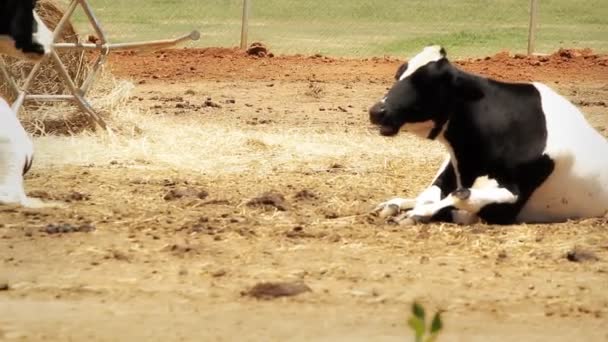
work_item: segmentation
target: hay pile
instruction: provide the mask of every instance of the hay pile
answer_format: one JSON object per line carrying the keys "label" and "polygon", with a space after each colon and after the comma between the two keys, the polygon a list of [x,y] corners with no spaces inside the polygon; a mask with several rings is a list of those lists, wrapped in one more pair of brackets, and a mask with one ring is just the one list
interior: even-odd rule
{"label": "hay pile", "polygon": [[[20,120],[27,131],[34,135],[71,135],[86,131],[93,131],[95,126],[86,114],[82,113],[75,105],[68,102],[35,102],[27,101],[20,111]],[[124,105],[126,98],[131,88],[126,82],[119,82],[108,72],[102,68],[99,72],[93,87],[89,90],[87,97],[104,118],[108,118],[110,112],[115,111],[118,105]],[[69,88],[60,77],[53,62],[49,58],[43,64],[28,89],[29,94],[70,94]],[[66,67],[76,86],[81,86],[91,71],[93,62],[98,53],[97,51],[58,50],[58,54]],[[61,4],[61,0],[40,0],[37,4],[37,12],[49,29],[54,30],[64,14]],[[7,69],[20,86],[33,67],[32,63],[14,58],[3,56],[7,65]],[[73,25],[68,21],[57,42],[65,42],[76,43],[80,39]],[[0,96],[10,101],[15,100],[15,95],[6,82],[0,77]]]}

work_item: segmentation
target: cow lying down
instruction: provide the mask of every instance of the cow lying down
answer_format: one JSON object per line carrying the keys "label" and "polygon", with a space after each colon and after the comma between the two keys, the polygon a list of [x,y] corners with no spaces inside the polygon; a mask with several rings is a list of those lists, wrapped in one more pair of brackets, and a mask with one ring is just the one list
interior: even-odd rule
{"label": "cow lying down", "polygon": [[440,141],[446,148],[449,154],[430,186],[414,199],[395,198],[380,204],[374,211],[380,215],[401,223],[443,221],[467,224],[481,219],[489,224],[544,223],[603,216],[608,212],[608,141],[588,123],[583,115],[573,104],[542,83],[506,83],[471,74],[458,69],[447,60],[445,50],[439,46],[429,46],[398,69],[395,83],[384,98],[369,110],[371,123],[379,126],[381,135],[393,136],[404,130],[422,138]]}
{"label": "cow lying down", "polygon": [[33,146],[32,142],[9,105],[0,97],[0,205],[5,204],[15,204],[30,207],[56,207],[62,205],[58,203],[44,203],[37,199],[27,197],[23,186],[23,177],[32,165],[33,155]]}

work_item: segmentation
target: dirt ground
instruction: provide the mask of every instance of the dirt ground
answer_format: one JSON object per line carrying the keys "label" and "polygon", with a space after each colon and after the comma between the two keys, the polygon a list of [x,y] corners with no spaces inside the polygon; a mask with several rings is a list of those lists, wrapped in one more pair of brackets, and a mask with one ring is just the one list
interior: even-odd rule
{"label": "dirt ground", "polygon": [[[436,224],[407,227],[389,225],[367,214],[376,204],[394,196],[416,196],[431,180],[445,153],[439,145],[404,135],[389,139],[381,137],[368,125],[367,108],[385,93],[400,62],[394,58],[336,59],[321,56],[255,57],[230,49],[183,49],[140,55],[114,54],[109,63],[116,77],[131,79],[136,86],[129,103],[143,112],[140,134],[117,145],[106,145],[98,136],[46,137],[36,138],[37,156],[33,171],[27,175],[26,186],[31,196],[67,202],[65,209],[28,209],[0,206],[0,340],[45,341],[408,341],[413,336],[406,323],[413,299],[425,305],[427,311],[444,310],[445,329],[439,341],[608,341],[608,219],[591,219],[550,225],[466,226]],[[464,69],[501,79],[545,82],[581,106],[594,126],[608,136],[608,56],[584,51],[563,50],[546,57],[509,56],[508,52],[485,58],[457,62]],[[296,296],[267,299],[254,298],[249,290],[258,283],[275,281],[304,283],[310,289]]]}

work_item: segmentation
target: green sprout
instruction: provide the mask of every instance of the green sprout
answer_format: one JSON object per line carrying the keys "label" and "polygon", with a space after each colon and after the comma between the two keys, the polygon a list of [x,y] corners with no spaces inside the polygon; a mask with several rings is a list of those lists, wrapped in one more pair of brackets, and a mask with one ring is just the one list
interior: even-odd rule
{"label": "green sprout", "polygon": [[415,334],[415,342],[435,342],[439,333],[443,327],[443,324],[441,318],[441,310],[434,314],[430,327],[428,329],[428,336],[424,337],[427,333],[427,329],[425,321],[425,311],[423,307],[415,301],[412,306],[412,317],[408,320],[408,324]]}

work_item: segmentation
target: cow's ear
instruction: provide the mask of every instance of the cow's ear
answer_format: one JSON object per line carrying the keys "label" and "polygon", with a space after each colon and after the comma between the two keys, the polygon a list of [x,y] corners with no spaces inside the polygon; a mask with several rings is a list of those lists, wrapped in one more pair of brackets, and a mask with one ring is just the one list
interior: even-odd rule
{"label": "cow's ear", "polygon": [[471,101],[475,101],[480,99],[484,97],[484,93],[480,84],[479,81],[465,74],[465,75],[458,73],[451,76],[451,89],[459,98]]}
{"label": "cow's ear", "polygon": [[408,62],[404,62],[397,70],[397,71],[394,76],[396,81],[398,81],[403,73],[407,70],[408,64]]}

